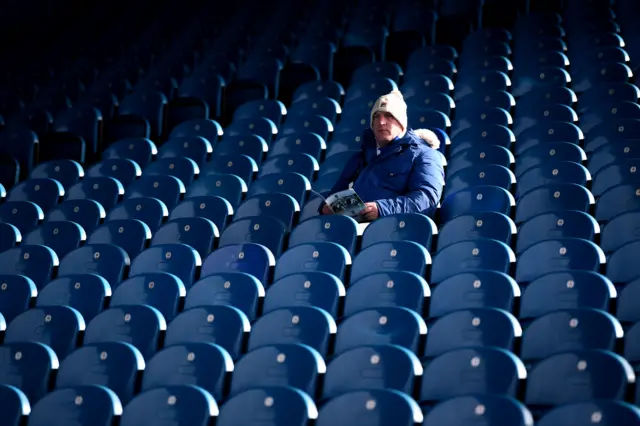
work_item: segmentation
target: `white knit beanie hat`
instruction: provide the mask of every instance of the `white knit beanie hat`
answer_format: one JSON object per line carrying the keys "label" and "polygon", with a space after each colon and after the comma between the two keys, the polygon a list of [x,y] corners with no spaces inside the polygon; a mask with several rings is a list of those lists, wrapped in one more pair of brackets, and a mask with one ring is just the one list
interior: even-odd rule
{"label": "white knit beanie hat", "polygon": [[400,123],[404,130],[403,135],[406,133],[408,120],[407,115],[407,107],[402,94],[399,90],[393,90],[393,91],[378,98],[372,108],[370,115],[370,126],[373,127],[373,117],[376,112],[386,112],[392,114],[395,119]]}

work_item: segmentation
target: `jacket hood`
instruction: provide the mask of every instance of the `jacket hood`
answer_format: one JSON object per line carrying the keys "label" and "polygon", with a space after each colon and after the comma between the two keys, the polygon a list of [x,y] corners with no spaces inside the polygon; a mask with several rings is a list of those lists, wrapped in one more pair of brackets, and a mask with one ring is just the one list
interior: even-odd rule
{"label": "jacket hood", "polygon": [[414,129],[413,132],[421,141],[425,143],[429,146],[434,149],[439,149],[440,145],[440,141],[437,136],[433,131],[426,129]]}

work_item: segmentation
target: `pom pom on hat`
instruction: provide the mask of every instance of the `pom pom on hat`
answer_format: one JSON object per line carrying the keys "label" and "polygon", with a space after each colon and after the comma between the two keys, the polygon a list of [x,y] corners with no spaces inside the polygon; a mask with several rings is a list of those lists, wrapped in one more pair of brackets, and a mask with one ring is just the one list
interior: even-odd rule
{"label": "pom pom on hat", "polygon": [[402,94],[399,90],[394,90],[389,93],[378,98],[372,108],[370,115],[370,126],[373,127],[373,117],[376,112],[383,112],[390,113],[400,124],[403,128],[404,132],[406,133],[408,120],[407,115],[407,107]]}

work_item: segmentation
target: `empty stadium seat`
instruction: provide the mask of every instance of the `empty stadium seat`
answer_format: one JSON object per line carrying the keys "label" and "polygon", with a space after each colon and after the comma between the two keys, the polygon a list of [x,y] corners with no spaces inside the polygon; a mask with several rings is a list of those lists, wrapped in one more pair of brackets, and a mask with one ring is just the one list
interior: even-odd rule
{"label": "empty stadium seat", "polygon": [[234,363],[226,350],[219,346],[208,342],[194,342],[169,346],[160,351],[146,363],[140,391],[144,391],[167,386],[192,385],[197,386],[208,392],[217,400],[223,400],[225,381],[234,369]]}
{"label": "empty stadium seat", "polygon": [[30,404],[34,404],[47,394],[52,376],[58,371],[59,359],[50,347],[38,342],[17,342],[13,343],[5,343],[0,346],[0,383],[15,387],[24,393]]}
{"label": "empty stadium seat", "polygon": [[[316,387],[326,371],[325,362],[317,351],[308,346],[294,343],[277,344],[260,347],[245,354],[234,366],[233,377],[231,381],[230,393],[232,397],[245,391],[262,387],[277,387],[286,386],[298,389],[312,397],[316,394]],[[278,374],[273,374],[276,370]]]}
{"label": "empty stadium seat", "polygon": [[[140,351],[130,344],[122,341],[109,342],[109,341],[92,343],[87,342],[64,359],[60,366],[55,385],[55,390],[70,389],[89,386],[101,386],[109,389],[116,394],[121,403],[126,404],[133,396],[136,390],[136,381],[145,367],[145,362]],[[109,373],[95,373],[104,371]]]}
{"label": "empty stadium seat", "polygon": [[292,387],[278,386],[252,389],[240,393],[227,400],[221,407],[217,422],[218,426],[228,426],[251,423],[257,421],[263,422],[267,426],[302,426],[317,418],[317,409],[313,400],[304,392]]}
{"label": "empty stadium seat", "polygon": [[206,391],[196,386],[188,385],[173,385],[152,389],[136,395],[124,409],[120,421],[121,426],[134,426],[144,422],[160,422],[169,419],[179,425],[205,426],[211,423],[212,419],[217,416],[218,407],[213,397]]}
{"label": "empty stadium seat", "polygon": [[[56,278],[43,287],[38,294],[36,302],[36,307],[59,306],[68,306],[77,310],[82,317],[85,323],[90,321],[104,308],[106,299],[111,296],[112,292],[111,286],[103,277],[90,273],[85,274],[79,274]],[[0,308],[3,314],[7,315],[4,309]]]}
{"label": "empty stadium seat", "polygon": [[247,317],[239,309],[226,305],[195,307],[184,311],[175,317],[167,329],[164,343],[165,347],[181,344],[205,342],[213,343],[225,349],[234,360],[238,358],[243,350],[243,343],[246,336],[252,328]]}
{"label": "empty stadium seat", "polygon": [[[477,347],[475,348],[463,348],[450,351],[430,360],[423,361],[424,370],[422,383],[419,392],[419,403],[424,404],[434,404],[450,398],[472,394],[490,394],[516,397],[528,374],[522,361],[512,353],[500,348],[488,347]],[[472,376],[476,379],[471,381],[464,378]]]}
{"label": "empty stadium seat", "polygon": [[244,313],[251,322],[256,318],[258,307],[262,299],[265,295],[265,291],[263,285],[255,276],[242,272],[219,272],[204,277],[197,281],[188,291],[184,303],[184,309],[187,310],[194,307],[213,305],[228,305],[236,307]]}
{"label": "empty stadium seat", "polygon": [[422,369],[417,356],[404,347],[393,345],[368,345],[358,347],[345,351],[333,358],[327,367],[323,385],[323,399],[329,399],[352,391],[365,390],[381,390],[390,389],[412,395],[414,384],[422,375]]}
{"label": "empty stadium seat", "polygon": [[363,250],[354,258],[351,270],[350,281],[354,282],[367,275],[376,272],[384,272],[402,270],[412,272],[424,277],[431,262],[431,257],[426,248],[412,241],[391,241],[377,243],[370,246]]}
{"label": "empty stadium seat", "polygon": [[422,423],[424,416],[417,403],[409,396],[401,392],[390,389],[362,390],[349,392],[329,400],[321,408],[318,414],[317,426],[346,426],[351,425],[355,422],[362,422],[366,424],[385,424],[392,423],[399,426],[409,426]]}

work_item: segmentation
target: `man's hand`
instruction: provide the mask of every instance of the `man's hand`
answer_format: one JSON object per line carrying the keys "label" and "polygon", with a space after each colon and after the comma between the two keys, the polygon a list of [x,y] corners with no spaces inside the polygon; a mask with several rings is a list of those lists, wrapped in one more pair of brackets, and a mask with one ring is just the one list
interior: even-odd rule
{"label": "man's hand", "polygon": [[373,202],[367,202],[366,204],[365,202],[365,207],[360,213],[366,220],[371,221],[376,219],[379,217],[379,213],[377,203]]}
{"label": "man's hand", "polygon": [[334,214],[329,206],[330,205],[324,204],[323,209],[322,207],[321,214],[324,215],[329,215]]}

